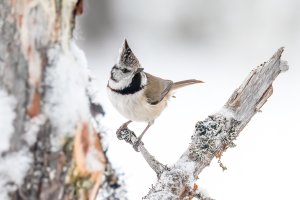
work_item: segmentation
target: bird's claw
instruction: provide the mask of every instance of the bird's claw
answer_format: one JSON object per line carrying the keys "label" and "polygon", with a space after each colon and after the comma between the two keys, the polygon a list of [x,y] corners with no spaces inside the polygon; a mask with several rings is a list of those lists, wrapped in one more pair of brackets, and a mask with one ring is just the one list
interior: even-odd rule
{"label": "bird's claw", "polygon": [[130,121],[129,121],[125,123],[120,126],[116,133],[117,133],[118,136],[120,134],[122,130],[127,129],[128,129],[128,125],[132,122]]}
{"label": "bird's claw", "polygon": [[119,127],[117,131],[116,132],[118,136],[120,134],[122,130],[128,129],[127,126],[121,125],[123,126]]}

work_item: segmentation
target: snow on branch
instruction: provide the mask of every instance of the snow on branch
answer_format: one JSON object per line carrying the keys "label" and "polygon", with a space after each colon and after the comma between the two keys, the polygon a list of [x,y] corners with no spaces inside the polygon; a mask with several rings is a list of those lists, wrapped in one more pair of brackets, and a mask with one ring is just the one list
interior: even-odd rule
{"label": "snow on branch", "polygon": [[[214,157],[220,158],[222,154],[227,148],[235,146],[233,142],[255,114],[260,111],[261,108],[272,94],[273,91],[272,84],[275,79],[280,73],[288,70],[287,62],[281,60],[281,56],[284,49],[280,48],[269,60],[251,71],[250,75],[246,78],[239,88],[235,90],[227,102],[219,112],[209,116],[205,120],[197,122],[191,143],[187,149],[171,169],[165,169],[158,178],[158,181],[144,198],[149,200],[180,199],[188,199],[194,197],[195,183],[198,176],[204,168],[208,166]],[[130,141],[134,140],[134,133],[126,140]],[[219,165],[225,169],[221,162]],[[150,162],[150,166],[153,167]]]}

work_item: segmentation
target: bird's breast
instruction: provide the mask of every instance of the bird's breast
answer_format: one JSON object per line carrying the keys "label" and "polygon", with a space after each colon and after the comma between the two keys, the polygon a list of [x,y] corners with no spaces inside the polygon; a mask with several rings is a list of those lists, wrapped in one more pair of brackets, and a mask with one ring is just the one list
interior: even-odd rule
{"label": "bird's breast", "polygon": [[165,99],[155,105],[152,105],[148,103],[146,98],[144,94],[144,90],[141,90],[133,94],[124,95],[111,90],[112,89],[108,88],[107,89],[108,96],[113,106],[117,109],[119,113],[129,120],[138,121],[148,122],[153,121],[159,116],[166,106],[167,104],[167,100]]}

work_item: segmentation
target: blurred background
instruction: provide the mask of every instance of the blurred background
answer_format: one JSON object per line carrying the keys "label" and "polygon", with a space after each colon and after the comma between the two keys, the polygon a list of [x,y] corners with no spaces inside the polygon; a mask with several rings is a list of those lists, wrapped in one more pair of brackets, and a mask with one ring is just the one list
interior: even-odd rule
{"label": "blurred background", "polygon": [[[256,114],[237,140],[237,147],[226,152],[222,158],[222,162],[229,169],[223,172],[216,160],[200,174],[198,184],[213,198],[220,200],[235,200],[270,199],[274,200],[291,199],[300,199],[299,186],[300,175],[299,146],[300,133],[299,129],[300,101],[300,0],[222,0],[214,1],[194,0],[186,1],[182,0],[122,1],[86,0],[84,14],[78,18],[76,37],[81,48],[85,51],[92,73],[97,80],[100,91],[103,95],[103,105],[107,115],[103,120],[103,128],[109,134],[109,155],[117,167],[124,171],[128,188],[128,196],[130,200],[141,199],[156,181],[156,176],[139,153],[135,152],[130,145],[116,139],[115,130],[126,121],[111,105],[106,94],[106,86],[110,71],[116,60],[124,38],[127,38],[130,46],[146,71],[154,75],[175,81],[192,78],[203,80],[205,84],[191,86],[180,90],[176,94],[177,98],[171,100],[168,107],[149,130],[143,140],[149,151],[162,163],[172,165],[180,156],[188,146],[196,122],[218,111],[253,68],[268,60],[279,47],[284,46],[283,59],[288,61],[290,70],[280,75],[274,84],[274,92],[262,109],[262,113]],[[139,134],[147,124],[135,122],[129,127]]]}

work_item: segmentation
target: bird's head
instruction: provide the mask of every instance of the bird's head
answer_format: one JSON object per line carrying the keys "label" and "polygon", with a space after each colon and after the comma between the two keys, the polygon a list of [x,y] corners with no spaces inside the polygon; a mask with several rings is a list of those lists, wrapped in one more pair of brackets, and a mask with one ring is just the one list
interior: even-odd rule
{"label": "bird's head", "polygon": [[116,82],[118,82],[124,79],[132,79],[134,76],[136,74],[142,71],[144,71],[135,55],[133,53],[128,44],[126,39],[125,39],[121,48],[117,64],[114,65],[111,71],[111,79],[115,81]]}

